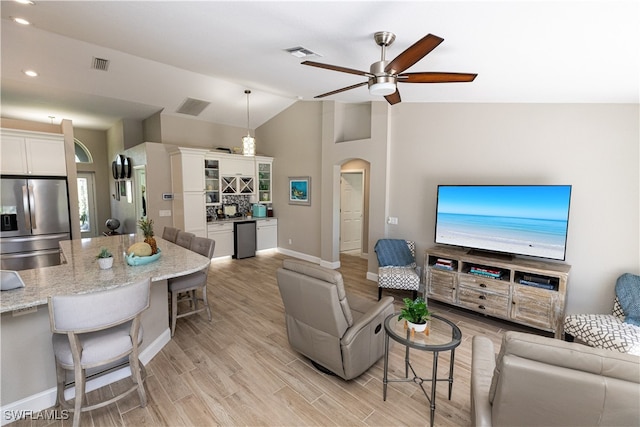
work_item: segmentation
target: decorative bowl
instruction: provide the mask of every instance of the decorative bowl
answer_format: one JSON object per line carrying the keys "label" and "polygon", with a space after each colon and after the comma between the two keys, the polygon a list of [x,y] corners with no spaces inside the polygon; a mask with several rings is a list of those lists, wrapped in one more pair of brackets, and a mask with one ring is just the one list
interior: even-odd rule
{"label": "decorative bowl", "polygon": [[148,256],[137,256],[132,253],[125,256],[126,261],[128,265],[132,266],[136,266],[145,265],[155,261],[159,259],[161,252],[160,248],[158,248],[158,252],[156,254]]}

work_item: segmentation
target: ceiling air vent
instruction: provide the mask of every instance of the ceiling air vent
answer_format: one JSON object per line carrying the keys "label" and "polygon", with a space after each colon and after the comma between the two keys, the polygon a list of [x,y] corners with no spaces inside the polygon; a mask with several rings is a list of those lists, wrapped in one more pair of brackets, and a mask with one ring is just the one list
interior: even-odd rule
{"label": "ceiling air vent", "polygon": [[198,116],[206,107],[210,105],[210,102],[205,101],[191,98],[186,98],[185,100],[176,111],[178,113],[185,114],[193,116]]}
{"label": "ceiling air vent", "polygon": [[110,60],[105,59],[101,58],[93,57],[92,64],[91,68],[94,69],[103,71],[107,71],[109,66]]}
{"label": "ceiling air vent", "polygon": [[298,58],[303,58],[311,56],[322,56],[310,50],[300,46],[299,46],[291,48],[285,49],[284,48],[285,51]]}

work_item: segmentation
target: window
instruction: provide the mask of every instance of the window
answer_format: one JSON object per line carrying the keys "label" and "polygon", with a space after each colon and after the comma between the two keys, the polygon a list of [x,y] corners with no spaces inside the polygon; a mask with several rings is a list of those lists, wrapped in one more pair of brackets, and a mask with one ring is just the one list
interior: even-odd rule
{"label": "window", "polygon": [[89,208],[89,183],[87,178],[83,177],[77,178],[78,192],[79,206],[80,222],[80,226],[81,232],[91,232],[91,222]]}
{"label": "window", "polygon": [[76,138],[74,138],[75,162],[78,163],[94,163],[90,152],[82,142]]}

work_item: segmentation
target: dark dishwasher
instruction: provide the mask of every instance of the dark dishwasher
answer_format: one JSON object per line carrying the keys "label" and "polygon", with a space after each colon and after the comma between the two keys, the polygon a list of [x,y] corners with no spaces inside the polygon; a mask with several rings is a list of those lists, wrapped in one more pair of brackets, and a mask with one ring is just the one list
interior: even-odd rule
{"label": "dark dishwasher", "polygon": [[238,221],[234,222],[234,258],[239,259],[251,257],[255,256],[256,248],[256,222],[252,220],[253,221]]}

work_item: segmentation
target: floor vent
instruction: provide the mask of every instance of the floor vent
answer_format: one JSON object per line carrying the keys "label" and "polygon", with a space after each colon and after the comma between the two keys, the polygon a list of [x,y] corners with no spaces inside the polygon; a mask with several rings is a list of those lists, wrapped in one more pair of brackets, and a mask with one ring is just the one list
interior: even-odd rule
{"label": "floor vent", "polygon": [[184,102],[180,105],[176,111],[178,113],[185,114],[193,116],[198,116],[204,109],[210,105],[210,102],[205,101],[192,98],[186,98]]}
{"label": "floor vent", "polygon": [[108,71],[110,60],[101,58],[93,57],[92,63],[92,67],[91,68],[98,70],[104,71]]}

